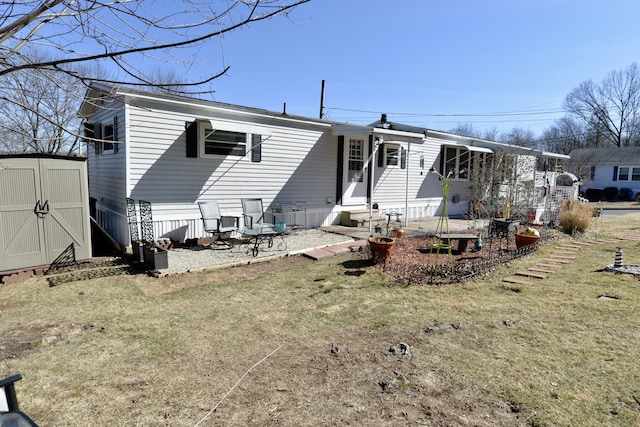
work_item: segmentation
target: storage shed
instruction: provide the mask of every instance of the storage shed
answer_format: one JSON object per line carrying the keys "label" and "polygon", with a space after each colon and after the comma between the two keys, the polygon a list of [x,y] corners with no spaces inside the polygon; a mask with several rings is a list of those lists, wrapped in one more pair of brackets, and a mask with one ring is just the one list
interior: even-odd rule
{"label": "storage shed", "polygon": [[88,259],[92,256],[86,158],[35,154],[33,155],[0,155],[0,272]]}

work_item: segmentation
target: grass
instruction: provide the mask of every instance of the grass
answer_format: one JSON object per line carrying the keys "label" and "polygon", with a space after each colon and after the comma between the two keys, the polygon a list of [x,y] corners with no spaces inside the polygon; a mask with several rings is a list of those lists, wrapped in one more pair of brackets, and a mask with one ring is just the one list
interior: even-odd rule
{"label": "grass", "polygon": [[[616,246],[622,246],[626,263],[640,264],[639,240],[603,242],[579,249],[576,259],[534,286],[507,284],[501,278],[541,261],[558,250],[559,242],[640,234],[640,213],[613,219],[595,218],[586,234],[575,236],[560,235],[556,241],[543,245],[535,255],[506,265],[474,282],[443,286],[403,286],[354,255],[313,262],[297,258],[223,272],[194,273],[157,279],[125,276],[70,283],[50,288],[42,278],[0,286],[0,377],[21,373],[25,378],[16,385],[21,408],[41,425],[129,425],[160,426],[229,425],[350,425],[555,426],[627,426],[640,424],[640,372],[636,367],[640,356],[640,283],[636,277],[600,271],[614,260]],[[411,346],[411,360],[401,360],[388,350],[401,341]],[[461,327],[425,332],[430,326],[459,323]],[[383,382],[396,384],[385,391],[380,387]]]}

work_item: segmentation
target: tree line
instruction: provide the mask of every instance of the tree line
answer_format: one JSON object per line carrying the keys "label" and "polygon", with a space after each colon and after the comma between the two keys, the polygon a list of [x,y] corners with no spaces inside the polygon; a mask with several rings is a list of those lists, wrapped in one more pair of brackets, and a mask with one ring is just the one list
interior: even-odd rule
{"label": "tree line", "polygon": [[472,125],[463,124],[451,129],[452,133],[515,144],[557,153],[568,154],[574,149],[587,148],[608,148],[632,146],[640,146],[640,70],[635,62],[625,69],[612,71],[598,83],[591,80],[582,82],[565,97],[562,107],[566,115],[553,123],[538,136],[528,129],[516,128],[504,134],[498,135],[497,131],[480,132],[474,129]]}
{"label": "tree line", "polygon": [[[228,66],[220,65],[219,69],[197,81],[184,81],[178,72],[166,64],[187,66],[196,60],[186,49],[202,46],[212,39],[249,24],[278,16],[286,16],[295,8],[311,0],[246,0],[230,2],[223,0],[204,2],[192,0],[175,0],[170,8],[160,14],[145,1],[125,0],[114,2],[97,2],[90,0],[15,0],[1,3],[0,13],[0,154],[27,153],[70,154],[78,152],[82,138],[81,121],[77,114],[88,84],[95,82],[143,87],[150,90],[180,94],[200,95],[213,92],[210,88],[211,82],[228,71]],[[528,129],[516,128],[500,136],[496,130],[481,132],[469,124],[460,124],[449,132],[566,154],[577,148],[640,146],[640,71],[634,62],[627,69],[610,72],[599,84],[591,80],[581,83],[566,96],[562,106],[567,115],[553,123],[538,136]],[[116,72],[105,72],[107,63],[115,66]],[[156,67],[144,68],[139,64],[150,64]]]}

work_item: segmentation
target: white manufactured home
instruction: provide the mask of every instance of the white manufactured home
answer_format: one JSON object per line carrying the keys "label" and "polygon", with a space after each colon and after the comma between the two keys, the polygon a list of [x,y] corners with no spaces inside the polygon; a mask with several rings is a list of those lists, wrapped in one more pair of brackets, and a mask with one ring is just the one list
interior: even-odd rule
{"label": "white manufactured home", "polygon": [[[311,228],[340,223],[346,212],[375,211],[376,218],[390,212],[401,212],[405,220],[438,215],[442,205],[442,193],[437,176],[428,170],[454,166],[460,170],[478,159],[487,157],[497,149],[505,149],[511,146],[412,127],[402,128],[385,123],[362,126],[190,98],[155,93],[128,88],[94,84],[87,93],[79,114],[84,120],[87,145],[90,202],[95,219],[123,248],[130,245],[126,203],[127,198],[151,202],[154,236],[180,240],[205,236],[198,206],[199,201],[216,200],[225,214],[241,216],[241,198],[262,198],[266,210],[292,203],[304,206],[304,226]],[[452,215],[464,215],[468,210],[469,178],[463,174],[457,176],[448,211]]]}

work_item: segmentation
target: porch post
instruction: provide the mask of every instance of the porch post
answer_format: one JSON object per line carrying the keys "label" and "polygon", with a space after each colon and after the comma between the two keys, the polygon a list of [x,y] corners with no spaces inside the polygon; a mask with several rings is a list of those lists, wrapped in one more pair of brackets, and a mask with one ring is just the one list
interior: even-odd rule
{"label": "porch post", "polygon": [[373,234],[372,222],[373,216],[373,209],[374,183],[374,171],[375,163],[374,165],[375,155],[377,152],[379,145],[382,143],[383,139],[382,137],[375,137],[374,140],[373,149],[368,161],[370,170],[369,184],[370,188],[369,213],[369,235],[372,236]]}

